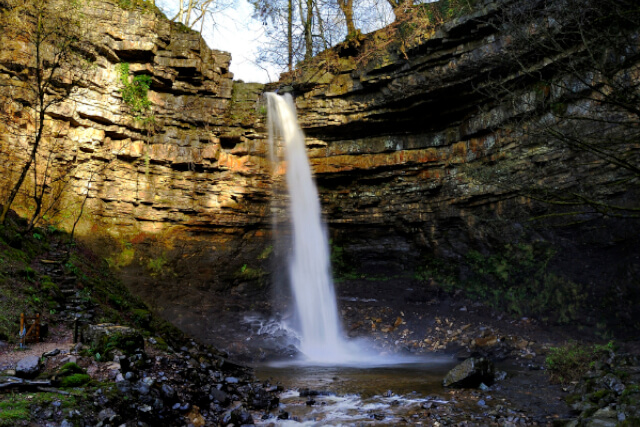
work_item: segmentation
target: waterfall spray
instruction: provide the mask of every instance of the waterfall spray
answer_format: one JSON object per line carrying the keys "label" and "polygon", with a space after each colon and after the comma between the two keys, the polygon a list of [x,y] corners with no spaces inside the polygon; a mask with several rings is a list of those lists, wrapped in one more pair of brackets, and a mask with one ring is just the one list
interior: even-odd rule
{"label": "waterfall spray", "polygon": [[275,140],[281,140],[284,146],[286,165],[286,179],[289,196],[289,211],[292,223],[293,249],[289,263],[289,277],[292,288],[297,316],[300,322],[301,342],[301,350],[310,361],[325,363],[340,363],[349,358],[338,319],[338,313],[330,266],[328,238],[322,222],[317,189],[313,180],[306,152],[303,133],[297,122],[295,106],[292,97],[287,94],[283,97],[268,92],[267,97],[269,124],[269,137],[272,153],[275,153]]}

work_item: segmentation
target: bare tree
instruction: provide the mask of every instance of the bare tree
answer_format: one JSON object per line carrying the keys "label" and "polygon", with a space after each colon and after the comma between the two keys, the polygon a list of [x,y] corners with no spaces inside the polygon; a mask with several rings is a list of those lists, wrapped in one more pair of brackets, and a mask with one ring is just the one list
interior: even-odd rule
{"label": "bare tree", "polygon": [[[7,126],[11,127],[17,119],[26,122],[25,126],[18,125],[11,129],[13,140],[24,140],[28,149],[25,161],[16,180],[12,182],[0,216],[0,224],[4,224],[9,210],[36,160],[47,132],[46,126],[47,114],[51,107],[65,100],[69,95],[74,77],[70,70],[70,65],[78,59],[77,49],[80,43],[82,15],[80,11],[78,2],[47,0],[4,0],[0,5],[0,19],[12,49],[28,53],[16,60],[8,70],[10,78],[2,82],[6,106],[0,113],[7,122]],[[42,200],[36,186],[34,194],[37,200]]]}
{"label": "bare tree", "polygon": [[545,1],[513,2],[505,9],[496,26],[506,42],[504,49],[496,56],[489,82],[478,89],[496,100],[492,109],[501,109],[500,105],[510,104],[517,136],[532,145],[541,147],[548,157],[560,157],[569,168],[600,169],[601,174],[584,173],[581,181],[563,185],[520,170],[507,162],[479,179],[536,200],[558,206],[562,210],[544,216],[578,217],[584,220],[601,217],[640,218],[640,154],[636,148],[640,137],[640,51],[638,44],[640,21],[640,9],[634,0],[579,0]]}

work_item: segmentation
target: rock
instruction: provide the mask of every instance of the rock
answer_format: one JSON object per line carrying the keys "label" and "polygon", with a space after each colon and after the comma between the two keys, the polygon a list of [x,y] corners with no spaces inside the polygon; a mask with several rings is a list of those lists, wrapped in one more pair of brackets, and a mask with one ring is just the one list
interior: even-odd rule
{"label": "rock", "polygon": [[33,378],[39,374],[41,367],[40,362],[40,358],[35,355],[30,355],[32,356],[27,356],[19,360],[16,366],[16,376],[23,378]]}
{"label": "rock", "polygon": [[176,393],[174,389],[170,386],[167,384],[163,384],[161,388],[161,391],[164,398],[168,400],[172,400],[175,397]]}
{"label": "rock", "polygon": [[227,394],[223,391],[216,388],[212,388],[210,391],[210,399],[219,403],[224,406],[226,406],[229,402],[229,398]]}
{"label": "rock", "polygon": [[253,419],[250,413],[245,410],[241,408],[237,408],[228,412],[223,415],[222,420],[222,425],[225,426],[232,424],[235,426],[249,425],[253,425],[254,423]]}
{"label": "rock", "polygon": [[54,350],[47,352],[44,353],[43,352],[42,357],[52,357],[57,355],[60,354],[61,351],[58,349],[54,349]]}
{"label": "rock", "polygon": [[110,408],[106,408],[99,412],[98,416],[98,420],[102,422],[108,421],[110,423],[114,421],[117,416],[116,412],[112,409]]}
{"label": "rock", "polygon": [[590,419],[586,423],[586,427],[615,427],[618,423],[618,414],[616,410],[610,407],[606,407],[596,411]]}
{"label": "rock", "polygon": [[448,372],[443,381],[443,386],[448,387],[473,388],[479,387],[481,383],[490,384],[494,383],[495,369],[493,363],[485,358],[469,358]]}
{"label": "rock", "polygon": [[186,416],[190,423],[191,424],[195,427],[202,427],[205,425],[205,421],[204,417],[200,414],[199,407],[194,405],[191,410]]}
{"label": "rock", "polygon": [[133,328],[107,323],[105,324],[89,325],[85,333],[85,338],[97,352],[101,354],[104,358],[109,359],[113,357],[113,351],[117,349],[122,351],[126,355],[132,355],[138,350],[144,350],[144,340],[141,334]]}

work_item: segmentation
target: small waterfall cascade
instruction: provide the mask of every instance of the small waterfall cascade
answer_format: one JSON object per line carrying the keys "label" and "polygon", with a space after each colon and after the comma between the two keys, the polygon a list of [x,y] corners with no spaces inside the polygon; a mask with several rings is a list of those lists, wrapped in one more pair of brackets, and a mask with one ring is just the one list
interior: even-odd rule
{"label": "small waterfall cascade", "polygon": [[326,230],[322,222],[318,193],[312,175],[305,147],[304,135],[298,123],[293,98],[288,94],[281,96],[274,93],[267,93],[269,136],[273,158],[276,151],[276,141],[281,141],[284,146],[286,165],[286,180],[289,196],[289,210],[292,227],[292,242],[293,248],[289,264],[289,275],[301,336],[301,351],[311,362],[326,363],[340,363],[350,358],[342,335],[330,265],[329,248]]}

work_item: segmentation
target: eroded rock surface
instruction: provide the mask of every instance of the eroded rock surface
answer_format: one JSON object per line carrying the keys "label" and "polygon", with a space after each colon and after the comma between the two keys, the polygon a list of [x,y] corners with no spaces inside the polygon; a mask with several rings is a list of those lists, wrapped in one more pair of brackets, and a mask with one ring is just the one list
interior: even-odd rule
{"label": "eroded rock surface", "polygon": [[[76,233],[102,251],[111,266],[120,269],[131,288],[180,327],[202,338],[218,332],[210,327],[224,323],[228,314],[271,308],[263,300],[268,285],[283,279],[269,274],[281,247],[272,243],[272,211],[280,224],[285,216],[284,201],[277,189],[282,171],[271,171],[260,95],[263,85],[233,82],[227,53],[209,49],[199,35],[172,24],[152,10],[123,9],[111,0],[92,3],[85,12],[89,21],[89,43],[82,48],[91,65],[73,70],[66,80],[75,82],[68,98],[48,111],[46,151],[53,152],[69,182],[59,207],[61,219],[70,227],[82,211]],[[576,227],[548,230],[530,229],[529,218],[554,213],[550,207],[533,203],[506,185],[490,184],[478,177],[509,166],[515,179],[552,183],[563,190],[598,182],[602,197],[615,201],[631,197],[619,184],[620,175],[566,148],[526,140],[516,125],[525,127],[539,124],[514,122],[523,107],[494,100],[485,88],[507,39],[494,23],[503,2],[485,1],[477,12],[449,22],[400,54],[388,53],[368,63],[338,48],[335,63],[318,66],[277,83],[294,93],[324,211],[340,263],[346,264],[354,274],[378,277],[411,274],[430,255],[461,261],[470,249],[485,251],[513,242],[549,239],[563,248],[556,263],[577,276],[588,274],[588,281],[609,281],[621,265],[637,265],[637,248],[619,246],[637,233],[637,226],[603,215],[588,232]],[[1,167],[4,192],[15,177],[24,158],[26,144],[12,129],[33,129],[28,102],[16,103],[5,95],[2,101],[16,107],[12,122],[0,124],[4,136]],[[118,65],[129,62],[131,75],[151,75],[152,121],[137,120],[122,99]],[[9,31],[2,35],[9,47],[0,58],[0,78],[4,83],[16,78],[30,48]],[[23,198],[14,207],[28,216],[29,202]],[[598,266],[587,273],[573,261]]]}

